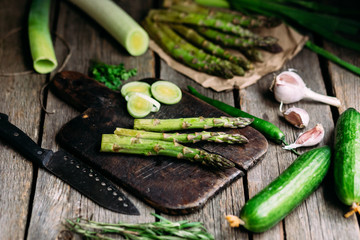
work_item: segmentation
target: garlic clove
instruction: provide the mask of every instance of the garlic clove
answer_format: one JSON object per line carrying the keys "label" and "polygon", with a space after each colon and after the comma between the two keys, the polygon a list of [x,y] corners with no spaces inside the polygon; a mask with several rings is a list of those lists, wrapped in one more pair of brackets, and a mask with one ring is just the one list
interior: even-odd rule
{"label": "garlic clove", "polygon": [[313,146],[321,142],[324,137],[324,133],[325,133],[324,129],[322,125],[318,123],[315,127],[299,135],[295,142],[294,143],[284,147],[283,148],[287,150],[296,149],[294,148],[302,147]]}
{"label": "garlic clove", "polygon": [[309,99],[315,101],[321,102],[327,104],[338,107],[341,106],[340,100],[335,97],[328,96],[317,93],[306,87],[306,85],[303,80],[293,69],[289,69],[288,71],[284,71],[277,75],[274,80],[272,84],[271,89],[274,93],[275,98],[278,102],[286,104],[297,102],[303,99]]}
{"label": "garlic clove", "polygon": [[275,77],[272,88],[276,100],[285,104],[292,103],[299,101],[304,98],[304,94],[306,87],[304,82],[300,76],[296,73],[292,71],[284,71]]}
{"label": "garlic clove", "polygon": [[298,128],[302,128],[307,127],[307,126],[309,122],[309,114],[303,109],[295,107],[292,107],[290,108],[284,112],[283,113],[284,118],[291,124],[296,127]]}

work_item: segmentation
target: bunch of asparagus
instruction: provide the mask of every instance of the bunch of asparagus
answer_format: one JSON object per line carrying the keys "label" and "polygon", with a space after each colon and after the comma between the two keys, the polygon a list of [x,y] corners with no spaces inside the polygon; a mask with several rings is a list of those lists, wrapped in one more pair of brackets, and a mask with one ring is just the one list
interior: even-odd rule
{"label": "bunch of asparagus", "polygon": [[134,129],[116,128],[113,134],[103,134],[101,144],[101,152],[109,152],[147,155],[145,156],[160,155],[174,157],[180,159],[185,159],[195,163],[198,163],[218,169],[224,169],[234,167],[234,163],[224,157],[217,154],[207,152],[203,150],[182,145],[182,143],[194,143],[200,141],[206,141],[219,143],[240,144],[247,143],[248,139],[244,136],[240,134],[229,134],[222,132],[211,132],[205,131],[190,133],[169,133],[165,131],[174,131],[188,129],[206,129],[214,127],[221,128],[240,128],[251,124],[252,120],[247,118],[219,117],[221,118],[200,118],[158,119],[134,119]]}
{"label": "bunch of asparagus", "polygon": [[[198,5],[190,1],[178,1],[165,9],[153,9],[149,11],[148,15],[143,22],[144,27],[154,41],[166,52],[176,60],[196,70],[227,79],[237,76],[243,76],[245,72],[253,68],[253,62],[261,62],[262,58],[261,49],[274,53],[282,51],[282,49],[277,43],[278,39],[270,36],[263,37],[253,32],[251,29],[261,27],[271,27],[279,23],[273,20],[262,17],[250,16],[239,13],[234,13],[219,9],[212,9]],[[241,54],[233,54],[226,50],[228,48],[237,49]]]}

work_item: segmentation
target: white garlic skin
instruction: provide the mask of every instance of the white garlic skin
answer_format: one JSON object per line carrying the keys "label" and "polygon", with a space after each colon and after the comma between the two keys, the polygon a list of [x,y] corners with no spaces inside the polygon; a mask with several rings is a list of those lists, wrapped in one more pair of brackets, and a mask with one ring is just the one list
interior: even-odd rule
{"label": "white garlic skin", "polygon": [[306,110],[299,108],[295,107],[291,107],[283,113],[284,116],[286,120],[294,126],[298,128],[303,128],[307,127],[310,119],[309,115]]}
{"label": "white garlic skin", "polygon": [[277,101],[286,104],[297,102],[304,98],[304,95],[306,87],[305,83],[299,75],[292,71],[285,71],[276,76],[276,77],[274,81],[272,90],[273,90],[275,98]]}

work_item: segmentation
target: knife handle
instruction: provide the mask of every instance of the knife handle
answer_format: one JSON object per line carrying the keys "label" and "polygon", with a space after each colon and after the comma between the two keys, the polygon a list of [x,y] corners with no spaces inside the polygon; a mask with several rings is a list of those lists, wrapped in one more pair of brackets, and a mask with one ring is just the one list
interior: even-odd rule
{"label": "knife handle", "polygon": [[27,135],[21,130],[17,127],[8,121],[8,117],[6,114],[0,113],[0,136],[4,141],[4,142],[8,143],[13,147],[17,149],[23,155],[34,163],[43,166],[50,158],[53,153],[51,150],[47,150],[43,149],[37,144]]}

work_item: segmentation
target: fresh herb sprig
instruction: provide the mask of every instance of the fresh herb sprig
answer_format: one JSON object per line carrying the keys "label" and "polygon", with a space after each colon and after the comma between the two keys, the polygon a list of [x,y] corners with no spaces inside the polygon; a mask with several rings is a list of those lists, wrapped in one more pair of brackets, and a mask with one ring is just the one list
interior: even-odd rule
{"label": "fresh herb sprig", "polygon": [[109,88],[116,91],[119,91],[121,86],[123,82],[136,75],[137,73],[137,68],[126,70],[123,63],[121,63],[117,65],[113,65],[107,64],[100,62],[93,62],[89,70],[90,75],[96,80],[102,83]]}
{"label": "fresh herb sprig", "polygon": [[71,231],[89,239],[101,240],[100,239],[112,240],[114,239],[104,234],[118,234],[126,238],[124,239],[141,240],[164,239],[171,240],[213,240],[214,236],[206,231],[202,223],[198,222],[189,222],[185,220],[176,222],[173,222],[156,214],[151,214],[161,221],[150,223],[143,223],[133,224],[120,222],[116,224],[97,222],[81,218],[77,218],[74,220],[66,219],[66,227]]}

